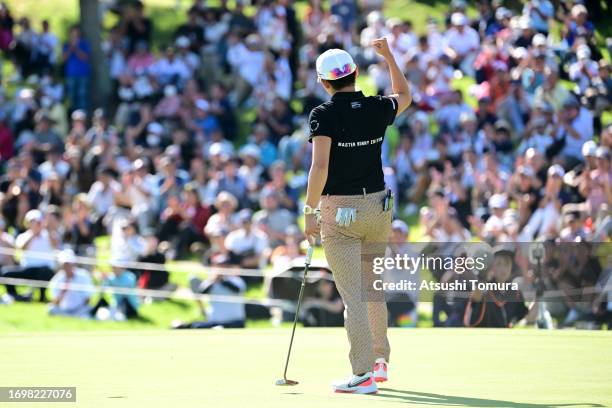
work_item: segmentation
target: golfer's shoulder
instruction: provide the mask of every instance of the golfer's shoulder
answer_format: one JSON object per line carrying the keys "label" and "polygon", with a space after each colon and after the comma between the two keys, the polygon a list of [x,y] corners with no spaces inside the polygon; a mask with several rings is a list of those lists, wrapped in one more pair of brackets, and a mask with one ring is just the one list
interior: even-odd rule
{"label": "golfer's shoulder", "polygon": [[333,112],[336,107],[334,105],[334,101],[330,100],[320,104],[311,110],[310,115],[310,119],[324,119],[332,115]]}
{"label": "golfer's shoulder", "polygon": [[365,98],[371,103],[377,104],[383,106],[388,106],[386,105],[392,106],[397,103],[396,99],[394,97],[381,95],[376,95],[372,96],[369,96]]}

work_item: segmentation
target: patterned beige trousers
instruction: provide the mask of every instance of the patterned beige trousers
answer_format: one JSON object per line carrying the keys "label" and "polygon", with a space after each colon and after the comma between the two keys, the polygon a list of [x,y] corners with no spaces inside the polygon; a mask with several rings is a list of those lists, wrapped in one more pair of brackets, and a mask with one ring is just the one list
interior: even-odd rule
{"label": "patterned beige trousers", "polygon": [[[345,305],[345,324],[350,345],[349,357],[353,373],[358,374],[371,371],[376,358],[384,358],[389,361],[390,348],[387,336],[387,310],[383,292],[373,291],[372,284],[375,276],[372,272],[371,256],[383,256],[385,245],[389,238],[392,215],[392,209],[384,213],[382,204],[386,191],[355,196],[323,196],[320,203],[321,213],[321,231],[322,243],[327,260],[331,268],[337,288]],[[347,227],[341,227],[336,224],[336,213],[338,207],[356,208],[357,213],[356,222]]]}

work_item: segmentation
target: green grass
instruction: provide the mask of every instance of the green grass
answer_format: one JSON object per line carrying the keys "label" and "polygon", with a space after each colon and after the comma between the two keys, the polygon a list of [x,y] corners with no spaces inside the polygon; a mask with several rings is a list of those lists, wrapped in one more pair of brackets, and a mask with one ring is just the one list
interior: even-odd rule
{"label": "green grass", "polygon": [[[341,378],[349,372],[344,329],[300,329],[296,335],[288,377],[300,381],[296,387],[276,387],[273,382],[281,376],[289,334],[289,329],[254,330],[246,331],[234,330],[182,332],[138,332],[40,333],[33,335],[0,335],[0,342],[4,349],[0,382],[4,386],[77,386],[77,403],[55,403],[53,407],[136,407],[157,408],[226,407],[273,408],[348,407],[352,408],[432,406],[529,408],[578,407],[603,407],[612,405],[609,380],[612,376],[612,354],[610,350],[610,334],[605,332],[473,330],[464,329],[407,331],[390,329],[390,340],[393,347],[389,381],[382,386],[376,396],[331,394],[329,385],[331,380]],[[44,406],[40,404],[19,403],[13,405],[25,408]]]}

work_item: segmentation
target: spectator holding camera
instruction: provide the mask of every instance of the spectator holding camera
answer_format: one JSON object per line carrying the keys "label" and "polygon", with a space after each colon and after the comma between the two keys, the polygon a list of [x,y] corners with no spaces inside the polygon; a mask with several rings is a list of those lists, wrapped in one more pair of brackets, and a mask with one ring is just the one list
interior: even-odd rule
{"label": "spectator holding camera", "polygon": [[[468,327],[510,327],[525,317],[529,310],[525,304],[522,293],[518,290],[511,289],[505,290],[494,290],[482,291],[478,289],[471,292],[464,316],[464,325]],[[507,283],[511,282],[515,255],[513,251],[503,246],[499,246],[493,249],[493,263],[484,278],[484,282]]]}
{"label": "spectator holding camera", "polygon": [[[27,228],[26,231],[18,235],[15,241],[15,248],[19,249],[24,251],[20,259],[18,266],[5,266],[1,269],[3,278],[28,279],[43,281],[48,281],[54,276],[54,261],[50,256],[59,245],[59,237],[54,232],[49,230],[45,222],[43,214],[38,210],[29,210],[24,217],[24,223]],[[5,284],[7,292],[15,301],[30,301],[32,296],[18,294],[14,285],[10,284]],[[39,300],[41,302],[46,302],[46,288],[41,286]]]}

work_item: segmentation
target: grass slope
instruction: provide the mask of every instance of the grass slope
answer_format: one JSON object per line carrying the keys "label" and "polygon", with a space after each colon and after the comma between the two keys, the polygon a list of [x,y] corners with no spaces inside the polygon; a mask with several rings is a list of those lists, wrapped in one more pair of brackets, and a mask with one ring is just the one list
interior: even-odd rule
{"label": "grass slope", "polygon": [[[245,331],[143,332],[88,333],[20,335],[0,335],[4,351],[0,381],[3,386],[77,386],[77,404],[53,404],[54,407],[162,407],[175,406],[183,408],[212,406],[235,407],[349,407],[353,408],[429,406],[532,408],[612,406],[609,380],[612,375],[612,357],[609,332],[566,332],[475,330],[390,330],[390,337],[393,347],[391,380],[382,387],[377,396],[332,395],[329,390],[329,381],[348,372],[347,346],[343,329],[304,329],[297,333],[289,377],[301,382],[296,387],[277,387],[273,383],[282,373],[289,330],[270,329]],[[37,407],[41,404],[19,403],[19,407]]]}

